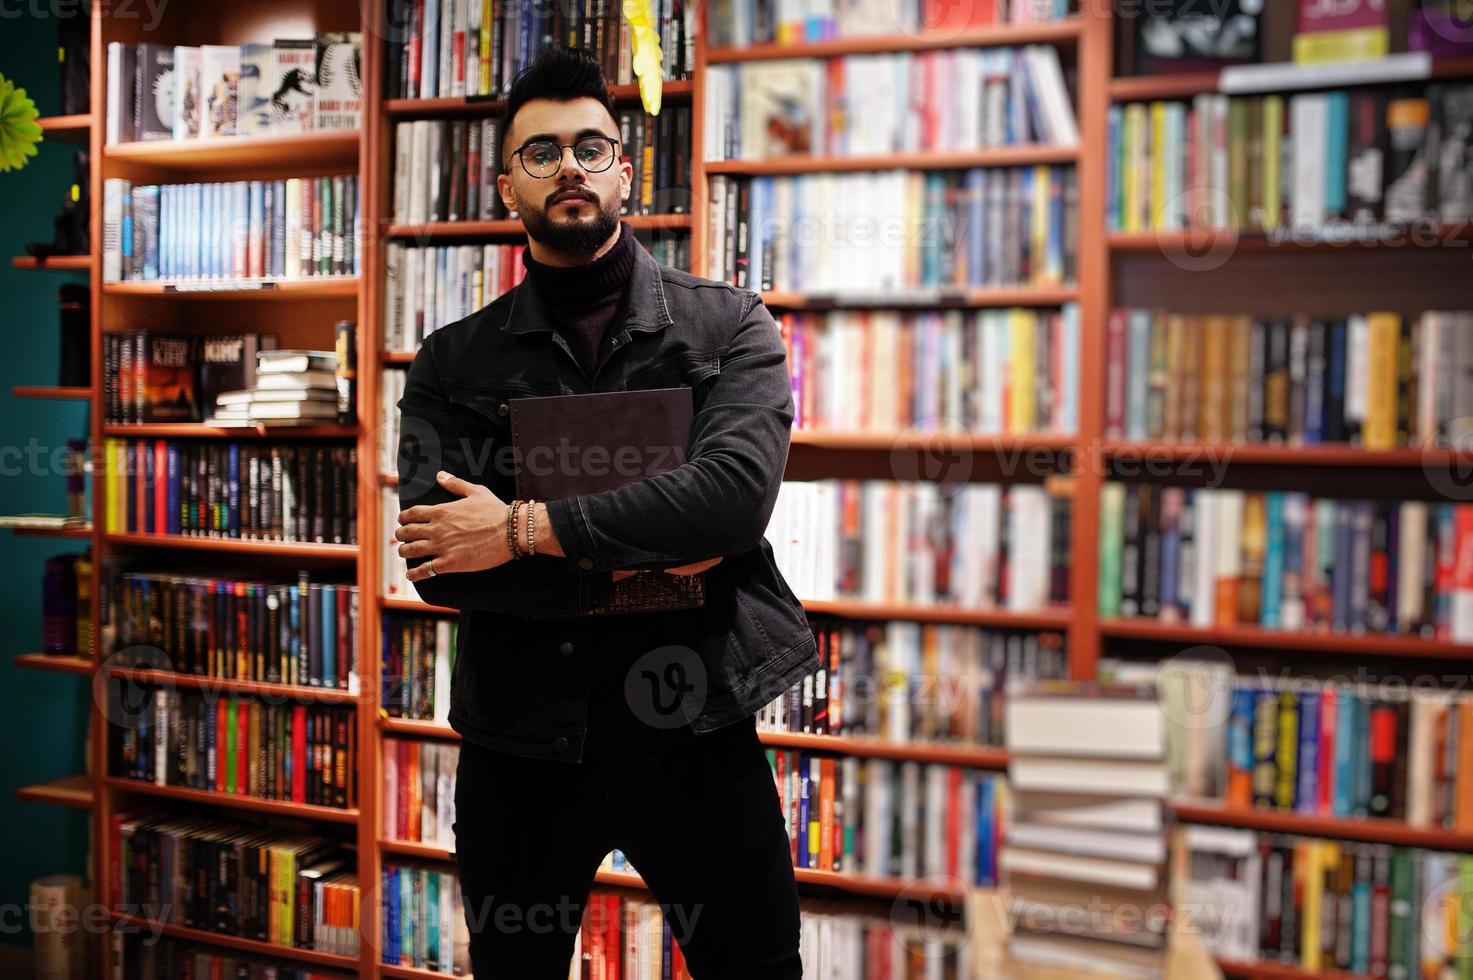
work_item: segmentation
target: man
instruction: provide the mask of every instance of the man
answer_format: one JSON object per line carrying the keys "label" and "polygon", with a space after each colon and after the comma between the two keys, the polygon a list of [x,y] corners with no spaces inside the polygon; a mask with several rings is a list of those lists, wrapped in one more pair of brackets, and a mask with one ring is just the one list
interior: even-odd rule
{"label": "man", "polygon": [[[401,402],[399,551],[423,600],[461,610],[449,722],[463,737],[456,787],[456,849],[476,977],[563,980],[597,865],[612,848],[622,851],[651,888],[696,980],[800,978],[798,903],[786,828],[753,713],[818,665],[815,639],[764,538],[787,459],[793,403],[781,335],[756,294],[658,265],[617,216],[632,179],[598,62],[579,52],[548,50],[514,81],[503,120],[499,194],[528,231],[525,282],[477,313],[429,335],[411,366]],[[690,386],[695,410],[686,462],[671,471],[602,493],[514,506],[507,399],[518,397]],[[608,598],[615,576],[705,573],[705,607],[671,612],[578,617],[578,612]]]}

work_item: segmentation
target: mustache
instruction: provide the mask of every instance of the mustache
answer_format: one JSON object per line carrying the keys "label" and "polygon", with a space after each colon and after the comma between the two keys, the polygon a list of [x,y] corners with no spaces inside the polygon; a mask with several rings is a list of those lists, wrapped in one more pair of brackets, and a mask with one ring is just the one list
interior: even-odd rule
{"label": "mustache", "polygon": [[595,204],[599,203],[599,197],[592,192],[580,187],[558,189],[548,196],[545,202],[545,206],[551,206],[561,198],[568,200],[577,199],[585,200]]}

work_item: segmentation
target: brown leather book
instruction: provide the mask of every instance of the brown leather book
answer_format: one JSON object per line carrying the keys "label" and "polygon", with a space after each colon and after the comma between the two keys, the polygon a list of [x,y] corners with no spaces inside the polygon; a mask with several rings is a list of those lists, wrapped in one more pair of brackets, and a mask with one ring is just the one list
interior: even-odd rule
{"label": "brown leather book", "polygon": [[[693,412],[692,391],[686,387],[508,399],[512,441],[516,464],[515,485],[517,498],[545,501],[610,491],[679,467],[686,460]],[[700,608],[704,605],[704,574],[674,576],[655,569],[615,581],[610,602],[584,611],[584,616]]]}

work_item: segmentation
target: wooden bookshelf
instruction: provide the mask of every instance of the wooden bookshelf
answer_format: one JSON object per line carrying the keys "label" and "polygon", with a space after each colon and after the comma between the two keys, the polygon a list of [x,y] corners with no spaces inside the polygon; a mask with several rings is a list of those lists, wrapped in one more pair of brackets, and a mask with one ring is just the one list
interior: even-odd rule
{"label": "wooden bookshelf", "polygon": [[1298,967],[1264,961],[1248,961],[1224,959],[1219,958],[1215,961],[1226,976],[1246,980],[1364,980],[1363,975],[1336,970],[1308,970]]}
{"label": "wooden bookshelf", "polygon": [[1473,657],[1473,645],[1403,636],[1272,630],[1250,625],[1202,628],[1147,619],[1109,619],[1102,622],[1100,629],[1103,636],[1111,639],[1156,642],[1187,646],[1206,645],[1245,648],[1291,650],[1399,658],[1420,658],[1446,660],[1466,660]]}
{"label": "wooden bookshelf", "polygon": [[[473,97],[388,99],[381,104],[386,119],[395,121],[406,118],[448,117],[452,116],[481,117],[500,115],[505,110],[505,100],[475,96]],[[694,88],[693,80],[665,80],[662,86],[662,101],[674,102],[690,98]],[[638,85],[610,85],[610,94],[618,104],[638,103],[639,99]],[[392,140],[392,131],[384,133],[385,140]]]}
{"label": "wooden bookshelf", "polygon": [[303,438],[324,439],[354,439],[358,434],[358,426],[340,426],[335,424],[289,425],[256,424],[249,426],[217,426],[201,423],[182,423],[104,424],[103,436],[121,438],[203,438],[248,439],[261,438],[283,440]]}
{"label": "wooden bookshelf", "polygon": [[94,666],[90,658],[76,655],[54,655],[42,653],[31,653],[17,656],[12,663],[19,668],[48,672],[65,673],[79,675],[90,675]]}
{"label": "wooden bookshelf", "polygon": [[12,396],[17,398],[40,399],[78,400],[91,400],[92,394],[91,388],[81,387],[43,386],[12,386]]}
{"label": "wooden bookshelf", "polygon": [[796,58],[831,58],[851,55],[908,52],[940,49],[1045,44],[1064,45],[1076,43],[1082,32],[1082,19],[1076,18],[1059,22],[992,25],[955,30],[918,30],[912,33],[868,35],[813,42],[756,44],[752,45],[707,48],[706,64],[716,64]]}
{"label": "wooden bookshelf", "polygon": [[1076,301],[1079,295],[1077,287],[1070,285],[974,289],[958,292],[947,292],[888,295],[867,297],[859,294],[829,295],[784,291],[766,291],[761,294],[765,305],[776,309],[822,311],[837,309],[897,308],[944,309],[996,308],[1003,307],[1053,307]]}
{"label": "wooden bookshelf", "polygon": [[358,545],[294,541],[283,541],[114,532],[103,535],[107,544],[193,551],[208,551],[228,555],[233,554],[276,555],[290,557],[352,560],[359,554]]}
{"label": "wooden bookshelf", "polygon": [[357,170],[361,133],[357,130],[319,131],[283,136],[138,141],[106,146],[105,160],[139,164],[158,169],[186,171],[194,178],[222,172],[264,169],[279,169],[291,176],[317,168],[341,166],[345,172]]}
{"label": "wooden bookshelf", "polygon": [[7,529],[17,536],[48,537],[71,539],[92,539],[92,530],[90,525],[78,527],[14,527]]}
{"label": "wooden bookshelf", "polygon": [[[1116,101],[1176,100],[1220,91],[1222,80],[1220,70],[1203,72],[1115,77],[1109,81],[1109,97]],[[1432,59],[1430,79],[1458,79],[1473,76],[1473,56],[1466,56]],[[1353,87],[1353,83],[1337,83],[1332,88]],[[1387,84],[1380,82],[1370,82],[1362,84]]]}
{"label": "wooden bookshelf", "polygon": [[90,113],[41,117],[36,120],[43,132],[43,140],[63,142],[86,148],[89,143],[93,117]]}
{"label": "wooden bookshelf", "polygon": [[1167,230],[1140,232],[1112,232],[1107,236],[1110,249],[1120,254],[1173,256],[1183,254],[1201,254],[1211,248],[1231,249],[1231,254],[1273,253],[1278,254],[1366,250],[1414,252],[1420,248],[1463,244],[1473,240],[1473,228],[1467,223],[1449,223],[1441,225],[1332,226],[1322,229],[1284,230],[1273,235],[1246,229]]}
{"label": "wooden bookshelf", "polygon": [[32,256],[20,256],[12,258],[12,267],[19,270],[86,271],[92,269],[93,259],[91,255],[66,255],[40,258]]}
{"label": "wooden bookshelf", "polygon": [[224,808],[252,813],[293,817],[323,822],[357,824],[361,815],[360,808],[339,808],[287,801],[271,800],[240,794],[231,794],[164,785],[116,776],[105,776],[102,781],[110,789],[118,793],[148,796],[213,807]]}
{"label": "wooden bookshelf", "polygon": [[1351,444],[1283,445],[1244,443],[1155,443],[1147,441],[1107,440],[1101,446],[1101,453],[1108,457],[1148,458],[1154,460],[1181,462],[1212,460],[1230,463],[1295,467],[1303,466],[1318,467],[1419,468],[1426,466],[1446,466],[1469,457],[1469,453],[1440,447],[1370,450]]}
{"label": "wooden bookshelf", "polygon": [[1312,837],[1374,842],[1398,846],[1457,851],[1473,851],[1473,833],[1459,832],[1436,828],[1415,827],[1401,821],[1373,818],[1341,818],[1263,809],[1230,808],[1219,803],[1176,801],[1170,807],[1177,819],[1189,823],[1206,824]]}
{"label": "wooden bookshelf", "polygon": [[846,172],[901,169],[914,170],[935,170],[1012,167],[1051,164],[1073,164],[1080,158],[1079,147],[1034,146],[1028,145],[964,151],[936,151],[890,154],[878,156],[843,156],[799,155],[759,160],[730,160],[710,161],[705,164],[706,175],[747,176],[778,175],[796,175],[820,172]]}
{"label": "wooden bookshelf", "polygon": [[79,809],[90,809],[94,804],[94,790],[92,778],[85,774],[78,774],[20,788],[15,792],[15,797],[18,801],[40,803]]}
{"label": "wooden bookshelf", "polygon": [[168,688],[177,688],[201,691],[211,698],[226,696],[238,697],[244,700],[262,700],[269,703],[286,704],[300,702],[335,704],[355,704],[363,697],[344,689],[229,679],[141,667],[108,667],[108,676]]}
{"label": "wooden bookshelf", "polygon": [[[358,955],[348,956],[259,941],[156,921],[113,912],[110,917],[114,926],[161,934],[188,942],[236,950],[268,959],[280,959],[355,972],[359,968],[362,957]],[[360,943],[372,947],[373,943]]]}
{"label": "wooden bookshelf", "polygon": [[387,610],[433,614],[459,615],[459,610],[447,607],[441,607],[428,604],[416,598],[379,597],[380,607]]}
{"label": "wooden bookshelf", "polygon": [[274,301],[294,301],[316,299],[356,299],[360,288],[358,278],[351,276],[318,276],[297,279],[213,280],[168,282],[156,281],[125,281],[104,284],[102,294],[106,297],[164,297],[183,300],[192,299],[206,300],[213,299]]}

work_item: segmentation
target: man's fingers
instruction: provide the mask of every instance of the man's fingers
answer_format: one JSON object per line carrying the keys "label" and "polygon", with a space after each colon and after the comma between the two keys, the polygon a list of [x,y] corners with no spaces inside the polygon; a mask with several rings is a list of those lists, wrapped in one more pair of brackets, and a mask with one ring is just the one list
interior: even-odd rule
{"label": "man's fingers", "polygon": [[434,515],[435,505],[417,505],[400,512],[397,519],[399,524],[421,523],[430,521]]}
{"label": "man's fingers", "polygon": [[427,541],[411,541],[398,546],[398,553],[401,558],[407,559],[436,556],[436,547]]}
{"label": "man's fingers", "polygon": [[468,496],[478,489],[480,485],[461,479],[446,471],[440,471],[437,475],[437,482],[448,491],[462,497]]}
{"label": "man's fingers", "polygon": [[432,534],[432,526],[427,523],[417,523],[413,524],[402,525],[396,529],[395,538],[400,541],[410,541],[427,539]]}

